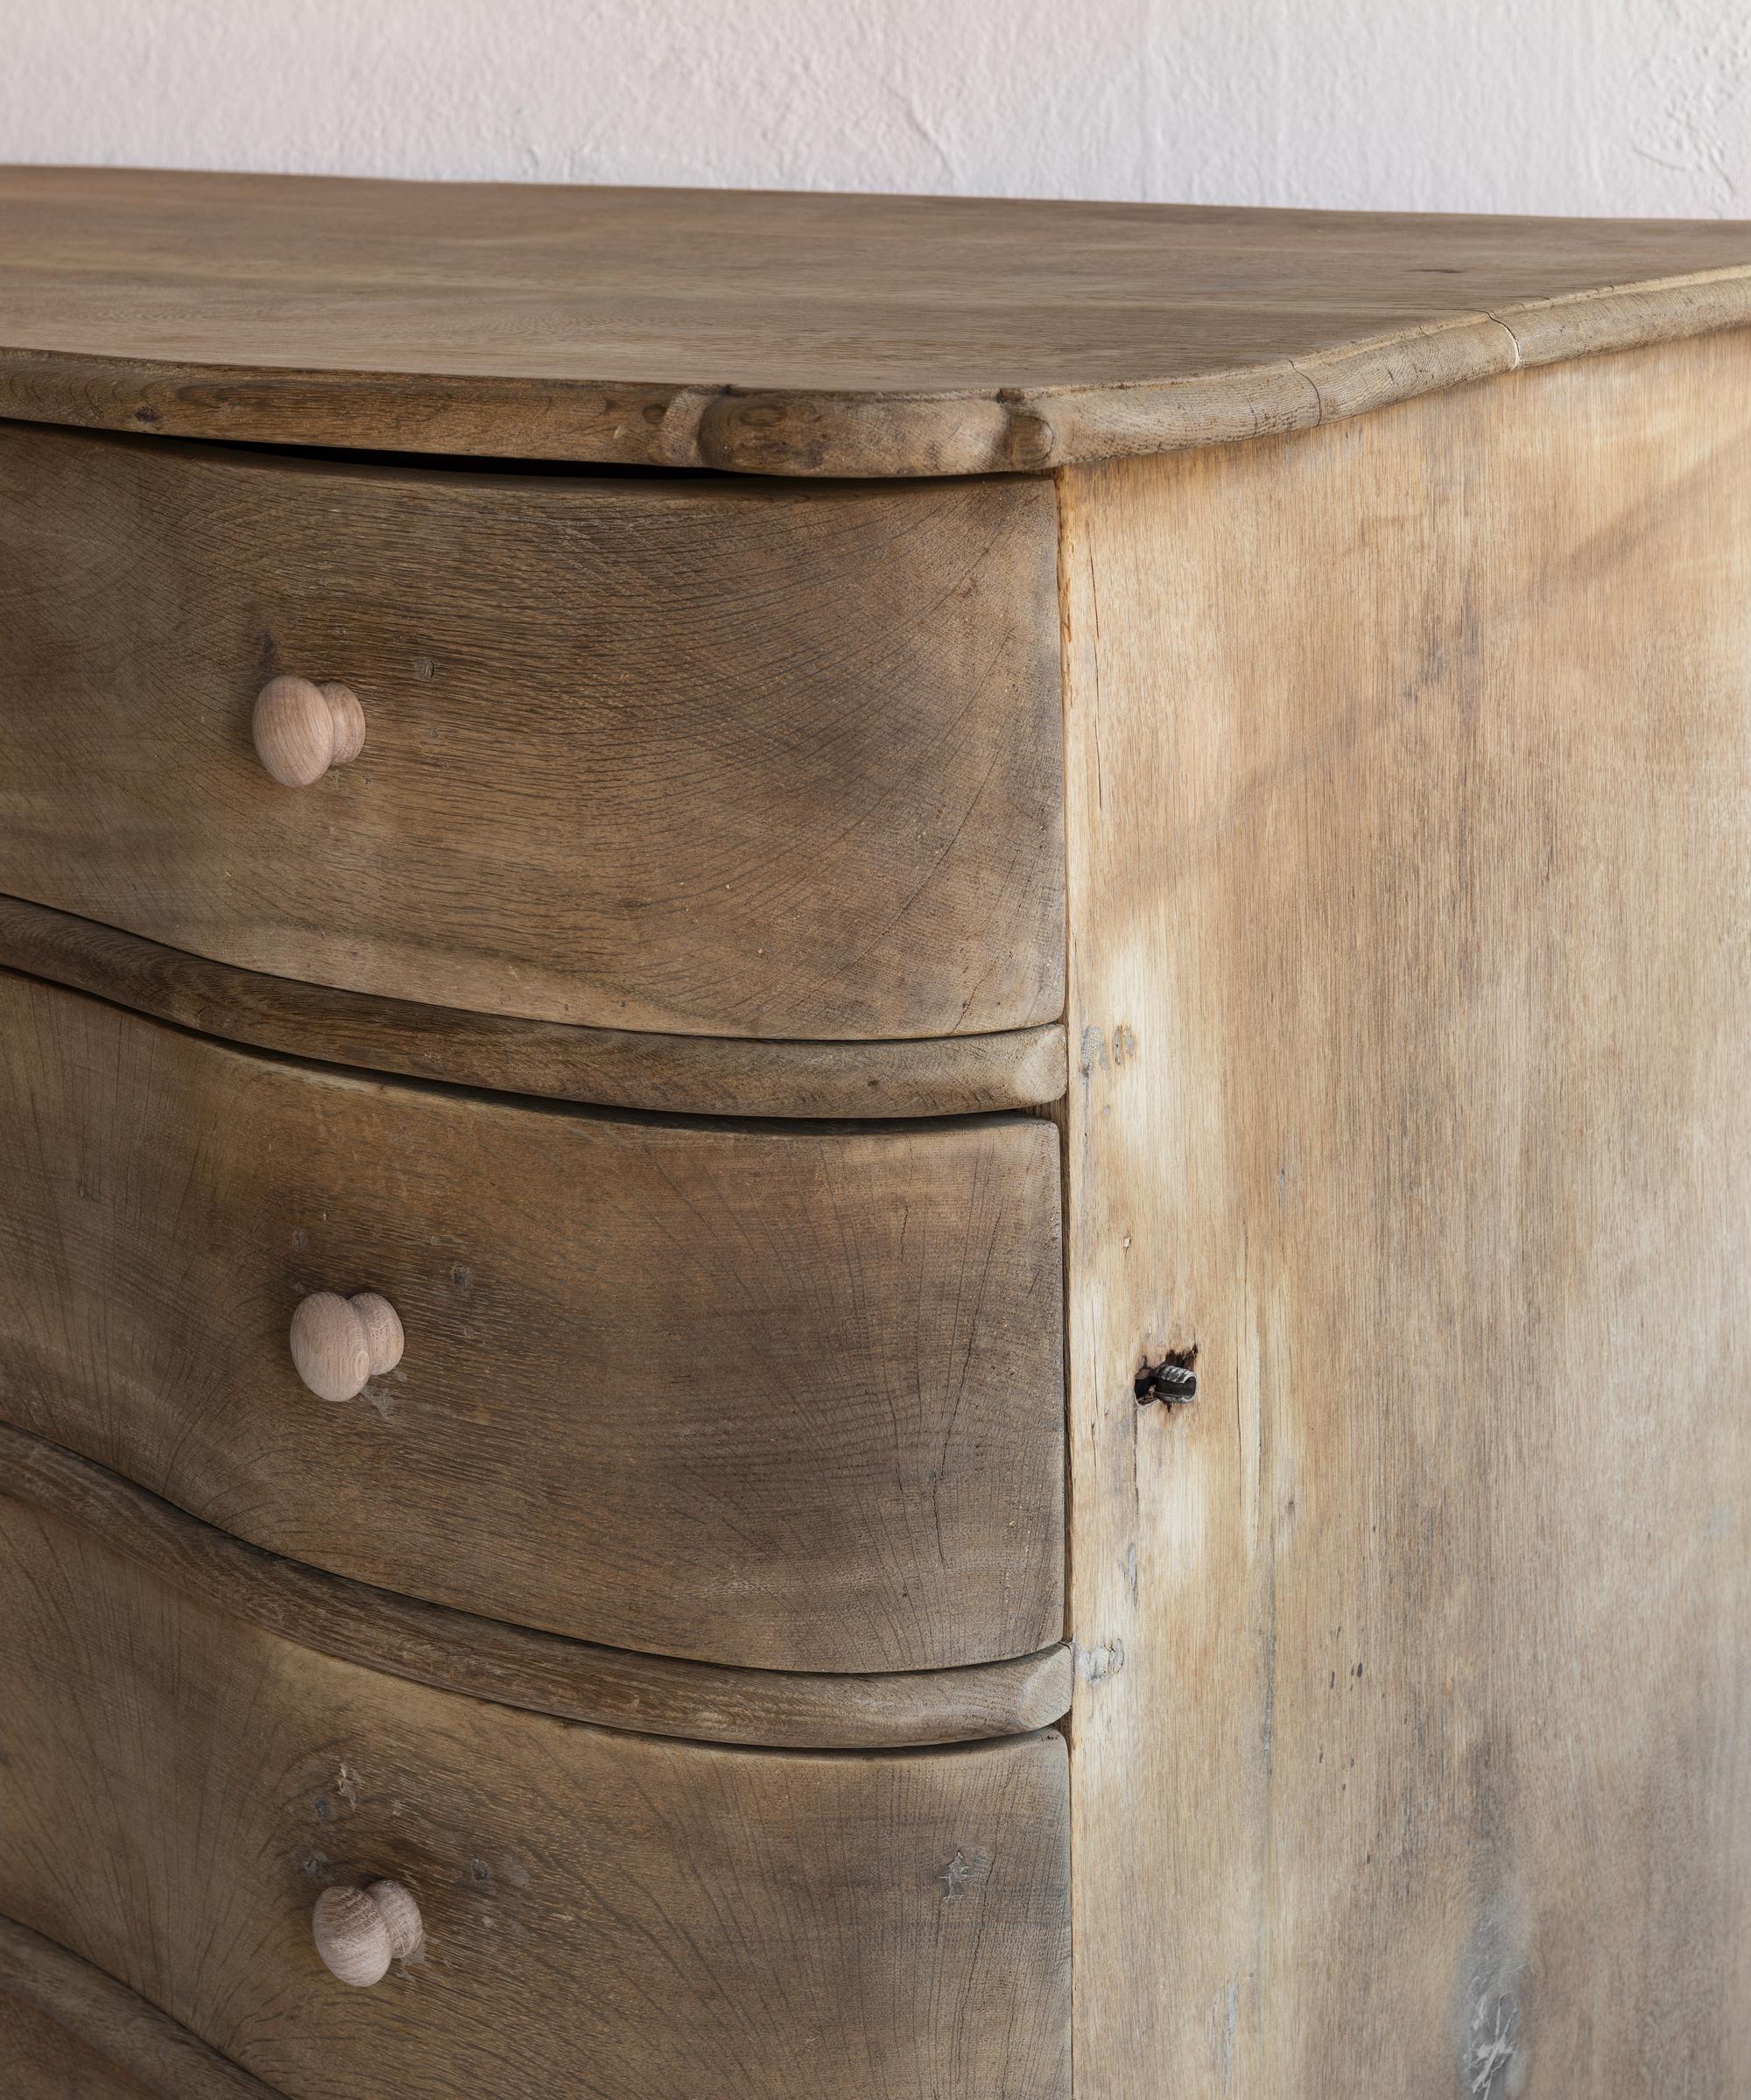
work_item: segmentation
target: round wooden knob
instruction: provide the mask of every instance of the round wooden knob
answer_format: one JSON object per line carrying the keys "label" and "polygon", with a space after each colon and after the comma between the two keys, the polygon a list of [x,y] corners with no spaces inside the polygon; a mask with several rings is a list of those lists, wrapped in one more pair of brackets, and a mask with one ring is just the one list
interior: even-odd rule
{"label": "round wooden knob", "polygon": [[363,1889],[342,1886],[329,1886],[317,1899],[312,1918],[313,1938],[320,1958],[338,1980],[352,1987],[369,1987],[381,1980],[395,1959],[405,1959],[416,1953],[423,1942],[423,1926],[416,1900],[404,1886],[391,1880],[378,1880]]}
{"label": "round wooden knob", "polygon": [[302,1299],[292,1316],[290,1336],[291,1352],[299,1375],[310,1390],[325,1400],[339,1402],[356,1398],[370,1378],[389,1373],[399,1362],[404,1347],[404,1328],[392,1305],[379,1294],[365,1292],[348,1299],[329,1292],[315,1292]]}
{"label": "round wooden knob", "polygon": [[317,683],[291,673],[271,678],[259,692],[253,713],[253,736],[256,750],[264,769],[278,783],[299,788],[314,783],[332,767],[351,762],[364,747],[366,727],[362,704],[349,687],[338,682]]}

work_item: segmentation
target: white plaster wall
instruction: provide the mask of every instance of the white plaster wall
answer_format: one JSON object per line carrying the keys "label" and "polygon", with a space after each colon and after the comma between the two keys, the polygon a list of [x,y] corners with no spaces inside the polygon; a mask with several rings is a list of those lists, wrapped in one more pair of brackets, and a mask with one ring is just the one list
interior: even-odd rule
{"label": "white plaster wall", "polygon": [[0,159],[541,179],[1040,194],[1364,207],[1751,216],[1751,0],[0,0]]}

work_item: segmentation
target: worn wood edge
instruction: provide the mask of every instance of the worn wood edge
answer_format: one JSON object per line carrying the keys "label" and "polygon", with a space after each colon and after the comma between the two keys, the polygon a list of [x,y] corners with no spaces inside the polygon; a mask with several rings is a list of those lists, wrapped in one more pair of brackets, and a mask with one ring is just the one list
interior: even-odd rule
{"label": "worn wood edge", "polygon": [[33,2009],[163,2100],[283,2100],[283,2096],[224,2057],[131,1989],[75,1954],[10,1918],[0,1914],[0,1991]]}
{"label": "worn wood edge", "polygon": [[792,1673],[715,1665],[598,1646],[414,1599],[286,1560],[237,1540],[88,1460],[29,1433],[0,1422],[0,1494],[89,1531],[110,1548],[204,1603],[306,1648],[467,1696],[620,1731],[770,1749],[855,1750],[923,1747],[1021,1735],[1053,1724],[1069,1710],[1071,1653],[1063,1644],[1023,1657],[939,1669],[864,1675]]}
{"label": "worn wood edge", "polygon": [[1311,359],[1268,358],[1178,379],[1069,387],[930,393],[742,390],[642,382],[220,365],[0,347],[0,417],[189,438],[711,470],[765,475],[877,478],[1047,471],[1076,463],[1231,442],[1302,429],[1501,372],[1751,324],[1751,264],[1593,289],[1430,320]]}
{"label": "worn wood edge", "polygon": [[209,1036],[257,1049],[407,1077],[610,1108],[760,1118],[859,1120],[948,1116],[1038,1107],[1063,1096],[1068,1071],[1061,1022],[987,1035],[857,1043],[721,1038],[650,1033],[490,1015],[305,983],[220,963],[25,900],[0,896],[0,965]]}
{"label": "worn wood edge", "polygon": [[1751,324],[1751,266],[1528,302],[1499,311],[1494,317],[1515,337],[1522,364],[1535,366],[1587,355],[1608,354],[1703,335]]}

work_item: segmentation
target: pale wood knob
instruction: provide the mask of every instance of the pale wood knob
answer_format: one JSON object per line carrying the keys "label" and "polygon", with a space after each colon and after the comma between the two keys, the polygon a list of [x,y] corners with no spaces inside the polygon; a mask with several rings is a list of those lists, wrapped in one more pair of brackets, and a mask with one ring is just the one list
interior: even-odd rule
{"label": "pale wood knob", "polygon": [[364,747],[366,727],[362,706],[350,688],[338,682],[316,683],[294,674],[283,674],[270,680],[260,691],[255,705],[252,727],[255,748],[265,770],[282,785],[304,788],[319,780],[331,767],[351,762]]}
{"label": "pale wood knob", "polygon": [[338,1980],[352,1987],[369,1987],[381,1980],[395,1959],[406,1959],[417,1952],[423,1942],[423,1925],[416,1900],[401,1883],[381,1879],[362,1889],[342,1886],[329,1886],[318,1897],[312,1916],[313,1938],[320,1958]]}
{"label": "pale wood knob", "polygon": [[405,1345],[402,1323],[390,1303],[376,1293],[364,1292],[348,1299],[330,1292],[315,1292],[302,1299],[292,1315],[290,1335],[291,1353],[299,1375],[310,1390],[325,1400],[340,1402],[355,1398],[371,1377],[384,1375],[399,1363]]}

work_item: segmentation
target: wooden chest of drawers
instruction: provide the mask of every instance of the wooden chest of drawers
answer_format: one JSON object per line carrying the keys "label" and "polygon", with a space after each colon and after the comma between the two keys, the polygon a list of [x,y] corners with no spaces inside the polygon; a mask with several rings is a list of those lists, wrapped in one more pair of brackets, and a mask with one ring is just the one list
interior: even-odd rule
{"label": "wooden chest of drawers", "polygon": [[0,2091],[191,2100],[995,2100],[1736,2095],[1751,2067],[1747,1373],[1751,1241],[1751,228],[344,183],[12,170],[0,199]]}

